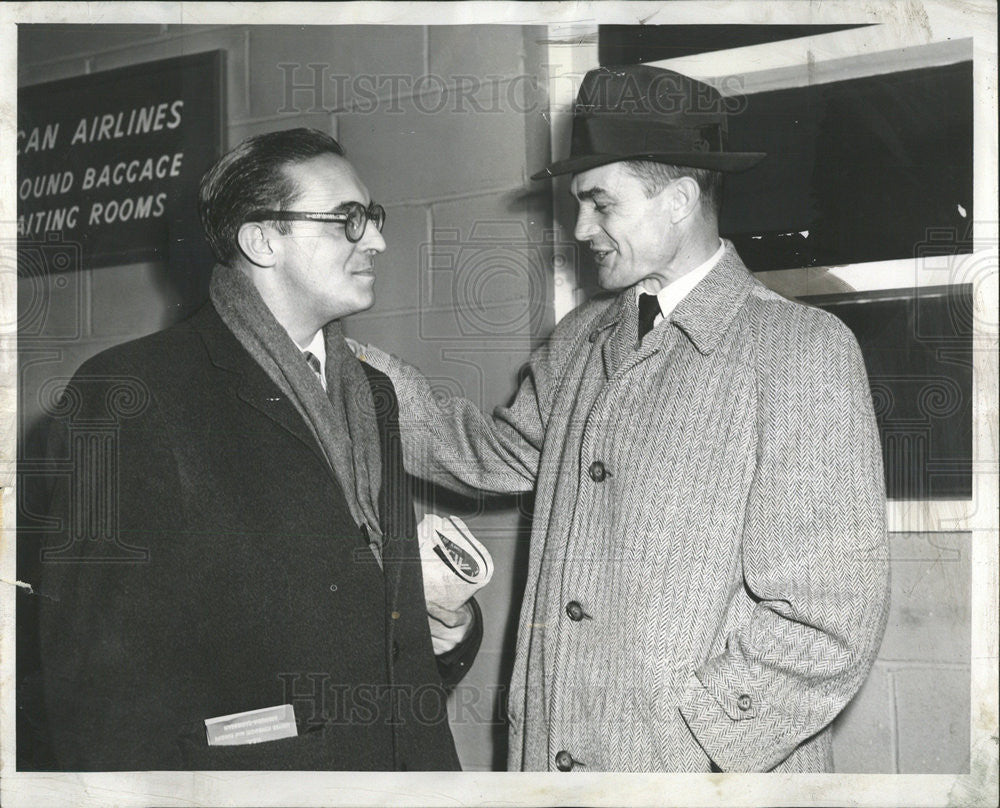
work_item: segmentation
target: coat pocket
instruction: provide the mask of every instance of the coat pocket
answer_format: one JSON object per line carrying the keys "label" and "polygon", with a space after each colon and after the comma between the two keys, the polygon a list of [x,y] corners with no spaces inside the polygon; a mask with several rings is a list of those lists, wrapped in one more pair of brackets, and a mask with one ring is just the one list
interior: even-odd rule
{"label": "coat pocket", "polygon": [[191,725],[184,728],[178,737],[183,770],[327,770],[337,768],[325,733],[322,728],[293,737],[250,744],[211,746],[207,743],[204,726]]}

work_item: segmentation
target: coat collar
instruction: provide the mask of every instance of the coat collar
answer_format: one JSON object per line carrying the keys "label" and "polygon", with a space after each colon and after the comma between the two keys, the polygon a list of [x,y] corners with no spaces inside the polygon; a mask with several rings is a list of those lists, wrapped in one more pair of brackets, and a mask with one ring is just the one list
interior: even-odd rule
{"label": "coat collar", "polygon": [[[713,352],[743,304],[755,282],[730,241],[724,240],[725,250],[718,263],[708,274],[678,305],[668,319],[684,333],[700,353],[707,355]],[[635,307],[635,287],[630,287],[618,295],[598,318],[592,331],[594,339],[602,332],[628,319],[628,306]]]}
{"label": "coat collar", "polygon": [[718,263],[708,274],[678,305],[671,314],[670,319],[691,341],[700,353],[707,355],[713,352],[741,308],[755,282],[731,243],[727,239],[724,252]]}
{"label": "coat collar", "polygon": [[297,438],[328,466],[328,462],[319,445],[298,409],[275,384],[260,365],[249,354],[221,318],[211,303],[207,303],[190,321],[192,327],[201,337],[213,365],[229,374],[230,386],[242,401],[258,410]]}

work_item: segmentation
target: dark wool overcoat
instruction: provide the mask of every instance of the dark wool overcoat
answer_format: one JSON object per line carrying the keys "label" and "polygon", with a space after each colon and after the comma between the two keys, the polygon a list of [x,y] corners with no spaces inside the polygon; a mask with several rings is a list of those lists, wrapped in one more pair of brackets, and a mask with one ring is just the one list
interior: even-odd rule
{"label": "dark wool overcoat", "polygon": [[[383,460],[379,504],[384,538],[384,573],[353,520],[338,482],[302,417],[208,305],[187,322],[100,354],[80,367],[57,408],[52,452],[65,473],[55,473],[40,591],[41,676],[49,733],[60,770],[250,769],[439,770],[459,768],[445,707],[446,687],[458,679],[476,654],[481,628],[445,660],[435,660],[428,628],[412,501],[401,463],[395,392],[385,375],[366,367],[376,405]],[[207,746],[204,719],[290,703],[294,705],[298,737],[239,746]]]}

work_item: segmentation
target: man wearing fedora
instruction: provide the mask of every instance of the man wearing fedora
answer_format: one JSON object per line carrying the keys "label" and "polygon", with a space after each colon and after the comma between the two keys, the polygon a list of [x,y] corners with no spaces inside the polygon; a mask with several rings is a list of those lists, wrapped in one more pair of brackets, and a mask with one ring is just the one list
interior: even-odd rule
{"label": "man wearing fedora", "polygon": [[601,286],[613,295],[592,300],[561,320],[547,345],[537,350],[513,403],[486,418],[467,400],[438,404],[418,371],[371,346],[357,347],[367,361],[389,373],[399,393],[407,469],[458,491],[536,491],[530,558],[509,699],[509,767],[514,770],[753,771],[825,771],[832,768],[830,724],[859,688],[876,656],[887,615],[888,583],[882,459],[864,363],[852,333],[830,314],[785,300],[756,281],[717,230],[722,175],[750,168],[766,155],[727,151],[725,102],[712,87],[670,71],[642,65],[592,70],[584,77],[574,115],[571,156],[535,175],[535,180],[569,173],[579,209],[574,236],[592,249]]}

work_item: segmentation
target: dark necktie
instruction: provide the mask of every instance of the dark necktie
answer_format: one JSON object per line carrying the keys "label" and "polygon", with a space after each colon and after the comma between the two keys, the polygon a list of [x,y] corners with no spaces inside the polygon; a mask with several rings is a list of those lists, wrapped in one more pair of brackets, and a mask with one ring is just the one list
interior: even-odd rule
{"label": "dark necktie", "polygon": [[660,312],[659,302],[657,296],[644,293],[639,295],[638,308],[638,337],[640,344],[644,337],[653,327],[655,318]]}
{"label": "dark necktie", "polygon": [[310,367],[320,379],[322,382],[322,370],[320,361],[316,355],[309,351],[304,351],[303,354]]}

